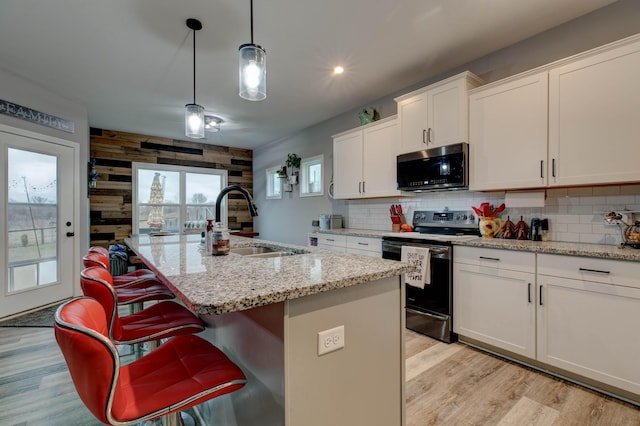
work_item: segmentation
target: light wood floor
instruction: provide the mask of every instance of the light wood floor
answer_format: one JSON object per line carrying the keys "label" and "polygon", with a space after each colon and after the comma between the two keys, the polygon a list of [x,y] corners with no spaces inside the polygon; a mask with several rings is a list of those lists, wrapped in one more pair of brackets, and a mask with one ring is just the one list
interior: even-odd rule
{"label": "light wood floor", "polygon": [[[447,345],[412,332],[406,331],[407,426],[442,425],[640,425],[640,410],[636,407],[500,359],[460,344]],[[5,426],[91,426],[100,424],[86,409],[77,397],[63,359],[55,341],[52,328],[0,328],[0,425]]]}

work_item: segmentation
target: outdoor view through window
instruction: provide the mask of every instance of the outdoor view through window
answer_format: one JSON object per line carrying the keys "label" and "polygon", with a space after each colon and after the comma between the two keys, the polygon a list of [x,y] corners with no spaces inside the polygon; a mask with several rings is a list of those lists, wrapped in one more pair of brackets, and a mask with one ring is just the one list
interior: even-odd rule
{"label": "outdoor view through window", "polygon": [[58,166],[56,156],[9,148],[8,155],[7,245],[8,251],[9,279],[8,292],[19,291],[57,281],[58,276],[57,265],[57,248],[58,188],[57,184]]}
{"label": "outdoor view through window", "polygon": [[134,170],[136,194],[136,202],[134,206],[134,233],[169,232],[177,232],[203,229],[206,225],[206,219],[213,219],[216,199],[222,188],[226,187],[227,177],[227,170],[221,170],[174,166],[154,165],[139,163],[133,163]]}

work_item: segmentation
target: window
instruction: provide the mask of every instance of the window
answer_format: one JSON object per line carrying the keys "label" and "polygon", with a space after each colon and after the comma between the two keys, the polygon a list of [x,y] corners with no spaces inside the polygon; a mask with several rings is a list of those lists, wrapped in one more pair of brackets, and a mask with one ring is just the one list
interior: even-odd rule
{"label": "window", "polygon": [[282,199],[282,178],[279,177],[277,172],[281,167],[275,166],[276,167],[266,168],[266,199]]}
{"label": "window", "polygon": [[[162,231],[179,232],[183,231],[187,232],[199,230],[206,227],[206,219],[213,219],[215,214],[215,201],[219,193],[227,184],[227,171],[212,169],[140,163],[133,163],[133,186],[134,190],[133,199],[133,230],[134,234]],[[226,222],[226,204],[223,200],[221,212],[223,222]]]}
{"label": "window", "polygon": [[300,169],[301,169],[300,188],[300,197],[313,196],[320,196],[324,195],[323,180],[323,155],[319,155],[305,159],[302,159]]}

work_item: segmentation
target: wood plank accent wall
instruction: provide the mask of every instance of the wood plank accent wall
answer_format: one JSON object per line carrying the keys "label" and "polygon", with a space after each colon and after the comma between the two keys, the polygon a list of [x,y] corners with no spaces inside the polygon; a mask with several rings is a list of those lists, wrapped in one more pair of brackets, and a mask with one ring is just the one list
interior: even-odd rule
{"label": "wood plank accent wall", "polygon": [[[90,244],[106,246],[123,242],[132,232],[132,162],[224,169],[228,171],[228,185],[237,184],[246,188],[253,195],[252,150],[227,147],[95,128],[90,129],[90,157],[96,159],[96,169],[99,174],[96,188],[89,189],[90,205]],[[228,215],[228,228],[253,233],[253,221],[248,211],[246,202],[239,193],[232,192],[227,195]]]}

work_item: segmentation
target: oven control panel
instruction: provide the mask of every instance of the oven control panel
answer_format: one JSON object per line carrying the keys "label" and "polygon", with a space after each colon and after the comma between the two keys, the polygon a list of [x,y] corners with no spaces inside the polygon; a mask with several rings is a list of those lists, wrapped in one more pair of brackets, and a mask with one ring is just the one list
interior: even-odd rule
{"label": "oven control panel", "polygon": [[468,228],[477,226],[477,218],[472,210],[468,210],[452,211],[447,210],[443,211],[415,211],[413,217],[413,227],[437,227],[441,226],[454,227],[459,227]]}

